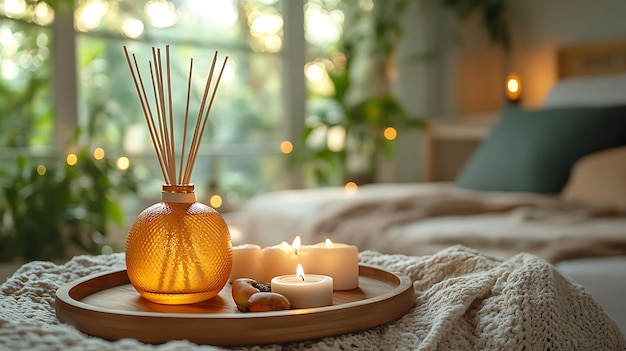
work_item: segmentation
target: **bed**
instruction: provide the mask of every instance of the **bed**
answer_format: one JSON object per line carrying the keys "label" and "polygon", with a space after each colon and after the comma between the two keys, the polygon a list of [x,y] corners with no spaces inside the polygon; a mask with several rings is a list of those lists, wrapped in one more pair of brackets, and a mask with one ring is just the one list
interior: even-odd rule
{"label": "bed", "polygon": [[238,215],[243,241],[264,246],[290,240],[297,235],[305,242],[319,242],[327,238],[382,252],[415,255],[429,254],[456,243],[508,257],[520,252],[531,252],[552,262],[595,256],[626,255],[626,41],[568,47],[559,51],[558,60],[560,79],[550,92],[542,108],[529,109],[505,107],[491,131],[466,164],[455,182],[387,184],[372,184],[361,186],[356,193],[346,192],[342,187],[304,190],[292,190],[263,194],[251,200]]}
{"label": "bed", "polygon": [[458,244],[505,258],[524,252],[536,255],[554,264],[570,277],[591,289],[612,317],[626,330],[626,310],[620,292],[626,288],[626,44],[623,40],[608,43],[572,46],[559,50],[557,60],[559,79],[547,96],[544,106],[535,109],[505,108],[487,137],[476,150],[454,182],[392,184],[372,184],[359,187],[357,193],[348,193],[342,188],[292,190],[263,194],[251,200],[239,214],[238,220],[243,242],[267,246],[301,237],[303,243],[317,243],[327,239],[354,244],[361,250],[371,250],[387,254],[428,255]]}

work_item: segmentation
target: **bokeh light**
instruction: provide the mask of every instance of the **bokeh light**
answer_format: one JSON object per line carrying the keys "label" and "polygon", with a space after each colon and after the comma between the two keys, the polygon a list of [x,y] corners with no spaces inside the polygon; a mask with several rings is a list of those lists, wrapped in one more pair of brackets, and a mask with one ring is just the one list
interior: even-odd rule
{"label": "bokeh light", "polygon": [[142,21],[138,19],[132,18],[127,18],[122,24],[122,31],[124,35],[132,39],[140,38],[144,31],[144,25]]}
{"label": "bokeh light", "polygon": [[394,140],[397,136],[397,131],[395,128],[391,127],[387,127],[384,131],[383,133],[384,137],[388,140]]}
{"label": "bokeh light", "polygon": [[159,28],[165,28],[173,26],[177,21],[176,8],[171,2],[162,0],[151,0],[145,5],[144,10],[152,26]]}
{"label": "bokeh light", "polygon": [[354,182],[350,181],[345,184],[345,189],[346,193],[351,194],[352,194],[356,193],[358,189],[358,185]]}
{"label": "bokeh light", "polygon": [[283,154],[290,154],[293,150],[293,144],[289,141],[282,141],[280,145],[280,149]]}
{"label": "bokeh light", "polygon": [[310,63],[305,66],[305,76],[310,80],[314,82],[317,82],[322,80],[325,76],[325,69],[322,64],[317,62],[312,62],[314,63]]}
{"label": "bokeh light", "polygon": [[46,26],[52,23],[54,19],[54,12],[52,8],[45,2],[41,1],[35,6],[34,13],[34,22],[42,26]]}
{"label": "bokeh light", "polygon": [[123,156],[116,159],[116,167],[120,170],[127,170],[130,166],[130,161],[127,157]]}
{"label": "bokeh light", "polygon": [[211,207],[215,208],[216,209],[221,207],[223,203],[222,197],[219,195],[215,194],[211,196],[209,202]]}
{"label": "bokeh light", "polygon": [[261,14],[253,18],[251,25],[251,34],[256,37],[267,35],[277,34],[282,30],[283,26],[283,20],[281,16],[273,14]]}
{"label": "bokeh light", "polygon": [[345,144],[346,136],[346,130],[344,126],[336,125],[329,128],[327,134],[327,147],[330,151],[337,152],[343,150]]}
{"label": "bokeh light", "polygon": [[67,164],[71,166],[73,166],[77,164],[78,159],[76,154],[71,153],[67,155],[66,160]]}
{"label": "bokeh light", "polygon": [[26,9],[26,2],[23,0],[6,0],[4,3],[4,10],[5,14],[9,17],[14,17],[23,13]]}
{"label": "bokeh light", "polygon": [[108,10],[108,5],[106,2],[98,0],[93,0],[88,2],[77,10],[75,22],[76,28],[81,31],[87,31],[92,30],[98,27],[101,23],[102,19]]}
{"label": "bokeh light", "polygon": [[105,153],[104,149],[99,147],[100,148],[96,148],[93,152],[93,156],[96,160],[100,160],[104,158],[105,157]]}

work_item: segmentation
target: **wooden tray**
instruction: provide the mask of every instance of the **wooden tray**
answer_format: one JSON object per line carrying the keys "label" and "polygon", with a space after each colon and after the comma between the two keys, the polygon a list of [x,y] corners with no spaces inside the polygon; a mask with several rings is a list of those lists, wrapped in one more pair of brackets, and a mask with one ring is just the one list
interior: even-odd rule
{"label": "wooden tray", "polygon": [[84,333],[110,340],[133,338],[146,343],[161,343],[173,340],[185,339],[198,344],[233,345],[280,343],[314,339],[367,329],[395,320],[405,314],[414,305],[414,293],[410,279],[381,269],[369,266],[360,266],[359,288],[347,291],[334,291],[333,306],[282,311],[246,313],[239,312],[231,296],[230,284],[226,285],[219,295],[207,301],[186,305],[164,305],[153,303],[141,297],[129,282],[126,270],[89,276],[67,284],[57,290],[55,305],[57,318],[62,322],[73,325]]}

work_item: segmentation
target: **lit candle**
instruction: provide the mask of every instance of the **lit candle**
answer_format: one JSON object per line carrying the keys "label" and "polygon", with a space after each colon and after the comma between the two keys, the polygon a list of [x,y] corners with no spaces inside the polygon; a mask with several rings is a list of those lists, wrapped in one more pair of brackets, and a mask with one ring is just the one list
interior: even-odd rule
{"label": "lit candle", "polygon": [[292,308],[311,308],[332,305],[333,299],[333,279],[328,276],[313,274],[308,274],[305,276],[302,265],[297,265],[296,274],[278,276],[273,278],[271,281],[272,292],[278,293],[284,295],[290,301]]}
{"label": "lit candle", "polygon": [[300,264],[307,268],[310,245],[301,245],[301,240],[299,236],[297,236],[291,245],[285,242],[278,245],[263,248],[260,253],[261,271],[260,281],[264,283],[269,283],[273,277],[290,274],[293,272],[293,268]]}
{"label": "lit candle", "polygon": [[356,246],[338,243],[334,243],[327,238],[325,243],[319,243],[310,247],[309,258],[310,265],[306,270],[314,273],[333,277],[334,286],[334,290],[349,290],[357,288],[359,283],[359,268],[358,249]]}
{"label": "lit candle", "polygon": [[233,259],[232,268],[229,280],[231,282],[236,279],[241,278],[250,278],[256,280],[261,279],[260,255],[261,248],[259,245],[249,244],[243,244],[232,248],[232,255]]}

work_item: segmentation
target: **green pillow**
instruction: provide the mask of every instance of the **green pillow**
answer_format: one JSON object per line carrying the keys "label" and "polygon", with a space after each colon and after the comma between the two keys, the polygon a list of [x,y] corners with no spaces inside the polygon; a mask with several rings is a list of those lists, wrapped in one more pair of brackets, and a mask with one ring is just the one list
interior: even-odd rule
{"label": "green pillow", "polygon": [[583,156],[609,148],[626,144],[626,106],[610,106],[608,107],[571,107],[534,110],[507,109],[493,129],[466,164],[457,180],[457,185],[463,188],[487,191],[550,193],[555,194],[560,192],[567,182],[574,163]]}

